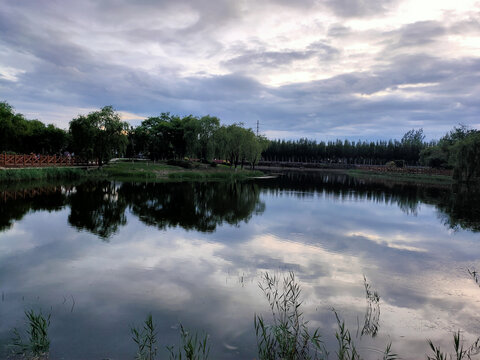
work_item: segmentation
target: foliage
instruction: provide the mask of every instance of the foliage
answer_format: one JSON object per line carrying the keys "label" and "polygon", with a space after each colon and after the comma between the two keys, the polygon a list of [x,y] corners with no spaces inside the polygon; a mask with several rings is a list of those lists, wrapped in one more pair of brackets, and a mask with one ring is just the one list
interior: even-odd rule
{"label": "foliage", "polygon": [[52,125],[46,125],[37,120],[28,120],[21,114],[15,113],[13,107],[5,102],[0,102],[0,152],[48,154],[61,153],[66,149],[69,139],[67,132]]}
{"label": "foliage", "polygon": [[75,168],[65,168],[57,167],[59,168],[50,167],[48,168],[20,169],[12,169],[0,170],[0,182],[11,182],[29,180],[62,179],[77,179],[83,176],[87,173],[83,170]]}
{"label": "foliage", "polygon": [[133,341],[137,344],[138,350],[137,348],[136,360],[154,360],[157,353],[157,349],[156,345],[158,332],[156,331],[154,322],[151,314],[149,314],[145,320],[142,328],[138,328],[132,327],[131,332]]}
{"label": "foliage", "polygon": [[295,141],[277,140],[270,141],[263,153],[263,158],[269,161],[317,162],[355,164],[382,165],[388,162],[398,159],[405,161],[408,165],[418,165],[421,150],[427,146],[423,141],[424,137],[422,128],[419,130],[411,130],[404,135],[401,141],[396,140],[380,141],[361,141],[337,140],[328,142],[311,140],[304,138]]}
{"label": "foliage", "polygon": [[480,131],[472,131],[463,139],[457,142],[453,147],[455,155],[454,178],[460,181],[469,183],[475,178],[480,178]]}
{"label": "foliage", "polygon": [[13,337],[11,346],[15,354],[28,358],[43,359],[47,359],[50,347],[50,341],[48,335],[48,330],[50,323],[50,314],[45,316],[41,311],[37,313],[33,310],[25,311],[27,323],[27,330],[26,330],[28,337],[27,341],[24,341],[18,329],[14,329],[13,333]]}
{"label": "foliage", "polygon": [[357,351],[349,330],[345,326],[344,320],[341,320],[337,313],[338,312],[334,312],[337,321],[338,329],[335,335],[338,344],[337,357],[338,360],[359,360],[360,356]]}
{"label": "foliage", "polygon": [[191,169],[193,166],[191,162],[190,161],[182,160],[178,160],[172,159],[167,161],[167,164],[173,166],[178,166],[187,169]]}
{"label": "foliage", "polygon": [[70,122],[70,131],[72,139],[72,143],[71,147],[75,154],[89,160],[95,159],[99,159],[99,166],[108,161],[115,156],[121,156],[126,149],[128,139],[126,130],[129,128],[126,123],[121,121],[119,116],[111,106],[105,106],[99,111],[92,112],[85,116],[81,115]]}
{"label": "foliage", "polygon": [[264,360],[269,360],[280,359],[284,360],[319,359],[325,358],[327,354],[319,333],[318,328],[311,334],[306,326],[308,322],[304,320],[300,307],[301,307],[300,295],[301,291],[293,272],[290,272],[288,277],[284,278],[283,287],[279,290],[279,280],[274,276],[270,276],[267,272],[264,276],[264,283],[259,284],[267,298],[272,312],[273,324],[267,325],[261,315],[255,315],[254,322],[257,339],[257,344],[259,359]]}
{"label": "foliage", "polygon": [[172,360],[207,360],[209,356],[210,350],[210,346],[208,342],[208,335],[206,334],[200,337],[198,333],[191,333],[187,330],[180,323],[180,338],[181,336],[180,344],[176,350],[174,346],[167,346],[170,356],[168,357]]}
{"label": "foliage", "polygon": [[427,360],[451,360],[455,359],[458,360],[467,359],[471,359],[471,356],[480,353],[480,338],[478,338],[465,350],[463,346],[463,342],[461,339],[460,331],[458,331],[453,334],[453,344],[455,353],[454,355],[445,353],[442,351],[440,347],[434,345],[432,341],[428,339],[428,343],[434,355],[427,355]]}

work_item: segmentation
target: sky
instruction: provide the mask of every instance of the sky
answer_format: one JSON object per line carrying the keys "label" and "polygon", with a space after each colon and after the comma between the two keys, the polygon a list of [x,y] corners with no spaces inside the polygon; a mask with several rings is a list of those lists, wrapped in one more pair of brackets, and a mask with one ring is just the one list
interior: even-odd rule
{"label": "sky", "polygon": [[242,121],[245,126],[255,128],[258,120],[261,133],[270,138],[293,139],[303,137],[320,140],[341,138],[368,140],[399,138],[408,130],[423,128],[427,139],[437,139],[459,124],[480,128],[480,0],[474,0],[178,0],[57,0],[0,0],[0,101],[6,101],[29,119],[36,119],[65,128],[74,117],[111,105],[132,125],[138,125],[144,118],[166,112],[182,116],[190,114],[201,116],[208,114],[219,117],[224,125]]}

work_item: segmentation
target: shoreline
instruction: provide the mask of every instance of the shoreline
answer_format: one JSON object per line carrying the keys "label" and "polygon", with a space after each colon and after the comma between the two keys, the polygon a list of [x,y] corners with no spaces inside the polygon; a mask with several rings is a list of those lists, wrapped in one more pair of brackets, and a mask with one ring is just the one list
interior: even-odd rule
{"label": "shoreline", "polygon": [[73,167],[7,168],[0,168],[0,184],[11,184],[17,182],[52,180],[90,179],[97,180],[142,181],[172,182],[187,181],[218,181],[243,180],[263,176],[264,174],[257,170],[239,169],[241,168],[234,169],[227,166],[221,165],[213,167],[207,164],[195,163],[188,163],[189,168],[167,164],[167,162],[146,162],[116,161],[98,168]]}
{"label": "shoreline", "polygon": [[353,177],[365,180],[378,181],[387,181],[393,183],[406,183],[422,185],[452,185],[456,183],[451,176],[436,174],[427,174],[413,173],[394,171],[388,171],[388,168],[382,168],[382,171],[377,171],[370,169],[355,168],[345,169],[320,167],[316,168],[290,167],[277,166],[258,166],[256,169],[267,172],[297,172],[320,173],[329,173],[344,174]]}

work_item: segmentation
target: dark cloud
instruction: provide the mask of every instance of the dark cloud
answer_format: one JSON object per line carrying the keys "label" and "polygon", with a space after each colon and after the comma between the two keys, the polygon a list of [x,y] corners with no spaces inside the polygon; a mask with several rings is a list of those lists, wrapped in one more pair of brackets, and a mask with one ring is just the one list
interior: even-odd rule
{"label": "dark cloud", "polygon": [[385,34],[389,39],[385,42],[388,44],[385,49],[384,53],[389,53],[398,49],[416,47],[427,46],[438,40],[448,32],[445,26],[439,22],[435,21],[423,21],[407,25],[397,30]]}
{"label": "dark cloud", "polygon": [[[39,113],[40,120],[52,122],[41,114],[40,108],[93,108],[111,104],[119,110],[148,115],[166,111],[179,114],[215,114],[227,123],[242,121],[249,125],[259,119],[265,131],[289,133],[291,137],[324,134],[342,137],[369,138],[400,137],[413,123],[423,127],[428,136],[437,137],[459,122],[470,124],[478,124],[480,65],[479,57],[453,54],[447,58],[436,50],[445,50],[444,40],[449,35],[480,34],[480,26],[475,12],[457,19],[454,13],[448,15],[448,21],[433,20],[411,23],[386,32],[375,30],[356,31],[340,21],[342,17],[372,16],[389,12],[397,1],[303,1],[299,2],[269,1],[259,5],[226,1],[137,1],[98,1],[56,3],[40,1],[4,2],[0,5],[0,96],[22,112]],[[310,37],[303,47],[294,46],[287,32],[274,36],[271,44],[245,27],[250,16],[267,17],[280,10],[306,16],[327,5],[339,18],[329,26],[323,24],[304,27],[305,31],[323,31],[326,36]],[[292,78],[296,82],[278,86],[263,83],[264,74],[287,74],[291,71],[327,72],[347,62],[345,71],[310,81]],[[347,46],[358,43],[378,47],[376,55],[369,57],[360,50],[352,53]],[[236,26],[246,34],[234,37],[231,42],[221,38],[221,34]],[[53,119],[65,127],[70,118]]]}
{"label": "dark cloud", "polygon": [[342,17],[360,17],[378,15],[387,12],[390,7],[394,4],[400,2],[397,0],[325,0],[324,3],[335,15]]}
{"label": "dark cloud", "polygon": [[319,61],[330,61],[336,58],[340,52],[340,51],[332,46],[320,41],[309,44],[303,51],[295,50],[269,51],[264,48],[256,51],[252,50],[244,50],[241,55],[232,58],[224,62],[224,65],[228,68],[237,69],[244,69],[244,72],[250,66],[274,68],[289,65],[294,62],[300,60],[305,60],[315,58]]}

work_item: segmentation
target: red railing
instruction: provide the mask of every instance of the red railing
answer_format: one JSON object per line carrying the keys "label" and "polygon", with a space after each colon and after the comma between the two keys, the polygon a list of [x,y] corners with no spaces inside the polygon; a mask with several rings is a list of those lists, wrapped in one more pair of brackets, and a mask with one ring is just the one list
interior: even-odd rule
{"label": "red railing", "polygon": [[63,156],[35,155],[34,154],[28,155],[9,155],[3,152],[0,156],[0,167],[10,168],[29,167],[49,167],[53,166],[57,167],[66,166],[94,166],[99,163],[96,161],[87,161],[77,157],[67,156]]}

